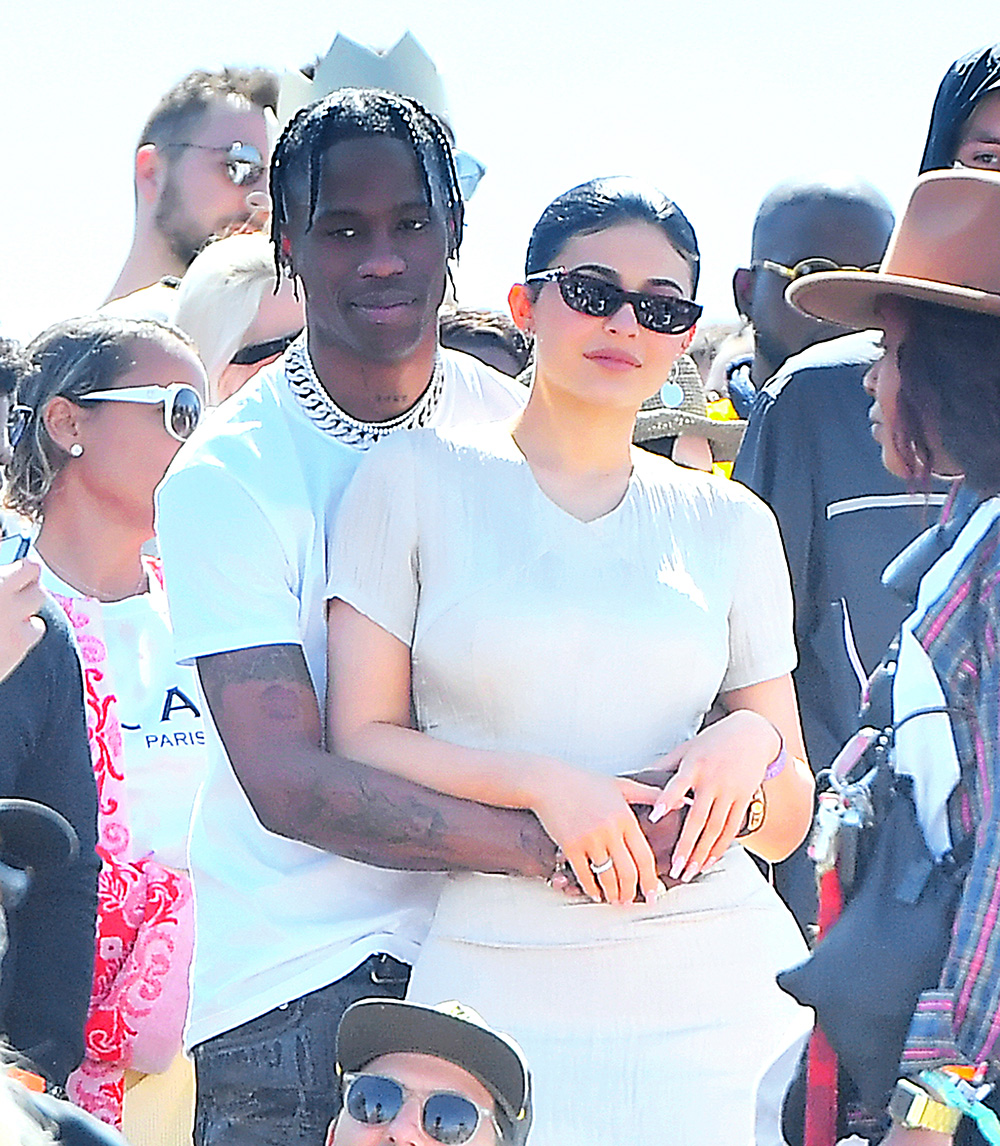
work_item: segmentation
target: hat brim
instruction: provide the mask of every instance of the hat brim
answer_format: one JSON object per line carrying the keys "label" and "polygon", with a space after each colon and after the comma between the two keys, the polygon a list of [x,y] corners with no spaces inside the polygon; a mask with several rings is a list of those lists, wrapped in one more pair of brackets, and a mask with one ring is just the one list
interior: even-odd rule
{"label": "hat brim", "polygon": [[665,409],[638,412],[633,437],[634,444],[640,445],[655,439],[689,434],[706,437],[716,448],[712,451],[718,461],[731,461],[735,459],[747,425],[745,420],[721,420],[683,411]]}
{"label": "hat brim", "polygon": [[419,1053],[442,1058],[469,1072],[492,1094],[511,1121],[521,1118],[530,1097],[527,1068],[522,1055],[496,1032],[430,1007],[393,999],[366,999],[354,1004],[345,1011],[337,1033],[337,1059],[339,1068],[345,1072],[357,1071],[380,1056],[396,1053]]}
{"label": "hat brim", "polygon": [[881,327],[880,301],[888,297],[911,298],[978,313],[1000,315],[1000,294],[928,280],[874,272],[828,271],[805,276],[790,283],[785,292],[785,298],[792,306],[811,317],[834,322],[842,326],[858,330]]}

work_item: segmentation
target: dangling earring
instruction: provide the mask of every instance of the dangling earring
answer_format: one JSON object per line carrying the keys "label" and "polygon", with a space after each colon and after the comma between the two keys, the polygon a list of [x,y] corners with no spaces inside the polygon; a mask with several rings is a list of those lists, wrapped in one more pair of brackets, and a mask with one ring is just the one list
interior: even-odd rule
{"label": "dangling earring", "polygon": [[84,448],[82,444],[78,443],[73,443],[69,450],[70,457],[77,458],[82,456],[84,452]]}

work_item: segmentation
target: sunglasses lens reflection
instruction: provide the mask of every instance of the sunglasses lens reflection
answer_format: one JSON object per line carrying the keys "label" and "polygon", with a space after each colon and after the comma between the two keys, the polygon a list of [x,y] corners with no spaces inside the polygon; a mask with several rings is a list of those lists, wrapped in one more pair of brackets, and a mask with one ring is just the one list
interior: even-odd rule
{"label": "sunglasses lens reflection", "polygon": [[235,186],[242,186],[254,183],[260,180],[266,170],[261,153],[255,146],[238,142],[229,147],[226,167],[229,178]]}
{"label": "sunglasses lens reflection", "polygon": [[[479,1111],[473,1102],[458,1094],[438,1092],[429,1095],[424,1102],[422,1112],[422,1124],[424,1132],[435,1141],[447,1146],[461,1146],[473,1137],[479,1124]],[[350,1080],[345,1099],[345,1107],[351,1118],[364,1125],[385,1125],[392,1122],[400,1112],[405,1100],[404,1089],[395,1079],[375,1075],[358,1075]]]}
{"label": "sunglasses lens reflection", "polygon": [[255,183],[263,176],[264,170],[261,165],[242,160],[230,160],[227,164],[227,173],[232,183],[236,186],[242,186]]}
{"label": "sunglasses lens reflection", "polygon": [[403,1104],[403,1094],[401,1086],[393,1080],[378,1076],[360,1076],[352,1081],[346,1096],[346,1107],[351,1118],[364,1125],[380,1125],[393,1121]]}
{"label": "sunglasses lens reflection", "polygon": [[176,392],[170,414],[170,427],[173,435],[182,440],[189,438],[199,422],[202,408],[200,397],[194,389],[184,389]]}
{"label": "sunglasses lens reflection", "polygon": [[[593,317],[605,317],[616,314],[626,300],[626,293],[613,284],[593,276],[569,272],[559,279],[560,294],[570,308]],[[644,327],[657,333],[681,333],[689,329],[701,314],[701,306],[689,300],[640,292],[631,296],[637,320]]]}
{"label": "sunglasses lens reflection", "polygon": [[423,1114],[423,1128],[430,1137],[447,1146],[458,1146],[469,1141],[475,1132],[478,1124],[479,1115],[475,1106],[460,1095],[440,1093],[429,1097],[425,1104]]}
{"label": "sunglasses lens reflection", "polygon": [[594,317],[605,317],[614,313],[622,305],[622,292],[612,284],[588,275],[567,274],[560,281],[560,290],[564,300],[570,308]]}

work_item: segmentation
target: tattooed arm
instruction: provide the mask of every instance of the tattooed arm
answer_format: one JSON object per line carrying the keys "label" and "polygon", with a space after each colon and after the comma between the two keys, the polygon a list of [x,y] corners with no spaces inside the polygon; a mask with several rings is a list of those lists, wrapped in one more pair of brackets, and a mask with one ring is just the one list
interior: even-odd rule
{"label": "tattooed arm", "polygon": [[198,670],[211,713],[237,776],[260,821],[268,830],[374,866],[415,870],[469,870],[547,877],[556,865],[555,846],[532,813],[491,807],[443,795],[387,773],[328,753],[321,746],[321,717],[302,649],[299,645],[281,644],[254,647],[197,658]]}

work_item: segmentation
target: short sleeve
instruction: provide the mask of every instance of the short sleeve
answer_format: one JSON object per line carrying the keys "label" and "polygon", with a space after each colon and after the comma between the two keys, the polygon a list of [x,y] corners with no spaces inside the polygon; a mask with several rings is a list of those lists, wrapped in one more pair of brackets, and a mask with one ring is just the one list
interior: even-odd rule
{"label": "short sleeve", "polygon": [[[327,599],[342,599],[405,644],[412,645],[419,590],[418,533],[416,496],[417,460],[414,448],[416,439],[431,440],[431,431],[412,431],[385,439],[372,448],[359,466],[342,499],[333,532]],[[433,481],[435,476],[423,465],[418,480]]]}
{"label": "short sleeve", "polygon": [[174,635],[175,654],[179,663],[192,663],[196,657],[264,645],[301,643],[296,573],[264,511],[247,490],[219,465],[197,465],[170,473],[157,492],[157,531]]}
{"label": "short sleeve", "polygon": [[780,536],[773,514],[758,498],[748,494],[732,505],[734,518],[726,560],[730,561],[733,586],[729,619],[729,664],[722,686],[722,692],[741,688],[785,675],[795,668],[797,660],[793,632],[793,609],[788,570]]}

